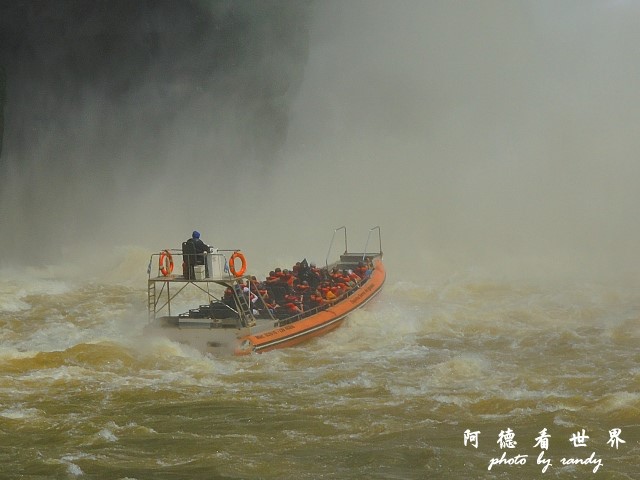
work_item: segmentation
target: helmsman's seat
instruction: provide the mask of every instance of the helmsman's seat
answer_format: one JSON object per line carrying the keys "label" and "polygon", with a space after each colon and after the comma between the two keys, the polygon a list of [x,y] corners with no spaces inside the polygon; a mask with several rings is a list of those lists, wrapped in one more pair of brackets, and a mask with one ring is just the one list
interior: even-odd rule
{"label": "helmsman's seat", "polygon": [[190,239],[182,243],[183,265],[183,276],[188,279],[195,279],[194,267],[197,263],[196,249],[193,241]]}

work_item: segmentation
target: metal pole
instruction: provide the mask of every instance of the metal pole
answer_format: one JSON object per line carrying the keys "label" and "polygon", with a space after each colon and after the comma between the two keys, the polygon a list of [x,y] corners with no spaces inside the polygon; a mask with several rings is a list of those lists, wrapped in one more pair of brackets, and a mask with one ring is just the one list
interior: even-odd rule
{"label": "metal pole", "polygon": [[325,266],[328,267],[328,258],[329,258],[333,243],[335,238],[336,232],[340,230],[344,230],[344,234],[345,240],[344,239],[345,245],[345,253],[347,250],[347,233],[346,228],[347,227],[344,226],[337,228],[334,230],[332,238],[325,262]]}

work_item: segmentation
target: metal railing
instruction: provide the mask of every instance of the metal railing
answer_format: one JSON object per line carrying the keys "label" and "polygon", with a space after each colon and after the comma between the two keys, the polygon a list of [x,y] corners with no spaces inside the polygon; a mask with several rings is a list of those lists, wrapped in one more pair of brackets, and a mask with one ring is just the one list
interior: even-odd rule
{"label": "metal railing", "polygon": [[367,253],[367,250],[371,236],[372,232],[376,229],[378,231],[379,255],[382,255],[381,238],[381,231],[380,226],[375,226],[370,229],[369,232],[365,246],[363,256],[363,262],[366,257]]}
{"label": "metal railing", "polygon": [[344,230],[344,246],[345,250],[343,251],[347,252],[348,251],[347,242],[347,231],[345,225],[334,230],[332,238],[327,255],[326,259],[325,260],[325,265],[327,268],[329,264],[328,261],[332,249],[336,234],[339,230]]}
{"label": "metal railing", "polygon": [[[165,249],[158,253],[151,254],[147,270],[148,276],[148,299],[149,321],[154,320],[159,313],[166,309],[170,317],[172,313],[172,301],[191,285],[204,293],[209,301],[216,298],[209,289],[210,283],[222,285],[232,284],[246,278],[246,276],[235,277],[230,271],[227,257],[223,252],[237,252],[239,249],[219,250],[205,253],[207,255],[217,258],[222,271],[222,275],[217,275],[217,272],[209,272],[209,276],[202,279],[194,278],[188,264],[196,265],[201,263],[195,260],[202,258],[204,254],[186,254],[180,249],[173,249]],[[167,257],[167,251],[170,255],[170,261],[162,259],[163,255]],[[166,275],[162,273],[163,266],[166,270],[171,270]],[[174,269],[166,268],[171,261]],[[172,290],[171,285],[178,285],[177,290]],[[210,262],[205,258],[205,264]],[[187,269],[183,270],[184,263]],[[205,289],[201,284],[205,284]]]}
{"label": "metal railing", "polygon": [[[223,252],[238,252],[238,249],[219,249],[213,252],[190,254],[183,253],[181,249],[165,249],[158,253],[152,253],[148,265],[147,272],[150,279],[154,278],[170,280],[174,280],[182,277],[187,280],[197,280],[189,275],[184,278],[183,264],[190,265],[190,266],[201,265],[207,266],[207,257],[217,258],[223,269],[223,276],[221,277],[211,275],[215,272],[207,272],[210,274],[205,278],[214,279],[224,279],[231,280],[235,278],[231,273],[229,267],[229,259]],[[161,272],[163,265],[160,264],[160,260],[165,252],[169,252],[173,261],[173,269],[169,274],[165,275]]]}
{"label": "metal railing", "polygon": [[325,303],[284,318],[278,318],[274,326],[283,326],[313,315],[321,311],[326,310],[338,303],[346,299],[358,291],[362,285],[366,282],[367,279],[362,279],[362,281],[335,298]]}

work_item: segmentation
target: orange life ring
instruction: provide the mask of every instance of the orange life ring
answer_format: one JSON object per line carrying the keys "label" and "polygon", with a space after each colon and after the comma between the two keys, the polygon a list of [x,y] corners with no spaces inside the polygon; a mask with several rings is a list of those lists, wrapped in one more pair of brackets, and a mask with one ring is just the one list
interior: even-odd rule
{"label": "orange life ring", "polygon": [[[229,260],[229,267],[230,271],[234,276],[239,277],[245,273],[247,265],[246,260],[244,256],[240,251],[235,251],[232,255]],[[235,260],[239,258],[241,262],[241,266],[240,270],[236,271],[235,266]]]}
{"label": "orange life ring", "polygon": [[163,275],[163,276],[167,276],[171,274],[173,270],[174,266],[173,259],[171,254],[168,249],[161,252],[159,261],[159,265],[160,271]]}

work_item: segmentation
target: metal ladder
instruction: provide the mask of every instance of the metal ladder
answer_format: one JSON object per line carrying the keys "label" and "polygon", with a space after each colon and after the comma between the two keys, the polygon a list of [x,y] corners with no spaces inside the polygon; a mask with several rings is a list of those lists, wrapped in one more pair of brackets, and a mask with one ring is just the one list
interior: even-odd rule
{"label": "metal ladder", "polygon": [[245,296],[244,292],[240,291],[241,292],[236,292],[237,303],[239,308],[240,318],[241,323],[243,327],[254,326],[256,323],[248,298]]}
{"label": "metal ladder", "polygon": [[148,318],[149,322],[155,319],[155,308],[156,282],[148,281]]}

